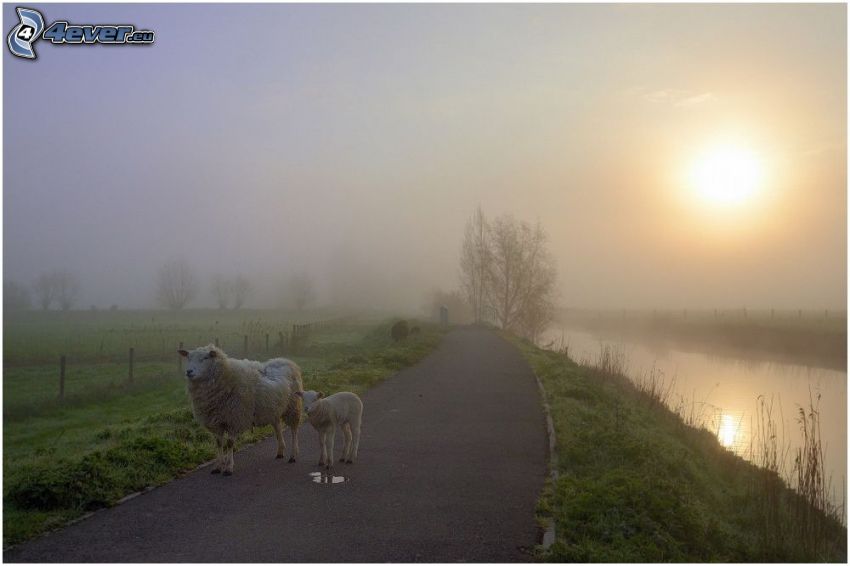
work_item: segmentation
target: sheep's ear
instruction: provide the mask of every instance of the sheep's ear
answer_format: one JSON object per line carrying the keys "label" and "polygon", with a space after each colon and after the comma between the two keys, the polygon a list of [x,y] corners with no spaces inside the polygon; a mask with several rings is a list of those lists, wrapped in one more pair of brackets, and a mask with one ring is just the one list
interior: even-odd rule
{"label": "sheep's ear", "polygon": [[212,358],[218,357],[217,356],[217,351],[215,350],[211,350],[209,353],[209,357]]}
{"label": "sheep's ear", "polygon": [[179,351],[178,349],[178,354],[183,357],[188,357],[188,351],[181,349]]}
{"label": "sheep's ear", "polygon": [[318,398],[323,398],[325,396],[324,392],[320,392],[322,391],[318,392]]}

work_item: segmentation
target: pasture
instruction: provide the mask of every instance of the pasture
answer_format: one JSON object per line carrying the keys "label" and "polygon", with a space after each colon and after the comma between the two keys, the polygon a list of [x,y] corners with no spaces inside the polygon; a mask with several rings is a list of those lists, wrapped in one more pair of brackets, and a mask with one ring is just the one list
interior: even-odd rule
{"label": "pasture", "polygon": [[[216,341],[233,357],[249,357],[259,359],[285,355],[302,366],[305,387],[329,392],[348,390],[360,393],[392,373],[423,358],[439,342],[441,333],[436,327],[420,323],[421,335],[396,344],[389,338],[391,322],[340,317],[338,313],[314,312],[300,319],[275,311],[193,311],[177,314],[150,311],[120,312],[101,311],[18,315],[6,318],[4,338],[4,547],[26,539],[94,509],[112,504],[127,494],[165,482],[213,457],[212,437],[193,422],[175,349],[180,342],[189,347]],[[59,356],[67,356],[64,399],[58,399]],[[242,443],[253,442],[271,433],[269,426],[243,436]],[[127,353],[132,346],[135,352],[132,382]]]}

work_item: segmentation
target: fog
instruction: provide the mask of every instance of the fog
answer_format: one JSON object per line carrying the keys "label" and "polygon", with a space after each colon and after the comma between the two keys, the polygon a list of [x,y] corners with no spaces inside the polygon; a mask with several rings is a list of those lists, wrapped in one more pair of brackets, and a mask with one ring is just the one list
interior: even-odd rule
{"label": "fog", "polygon": [[[318,303],[417,310],[432,289],[455,290],[464,224],[479,204],[488,216],[507,214],[544,225],[559,271],[559,303],[569,306],[631,308],[674,307],[833,308],[846,306],[846,7],[842,5],[575,5],[355,6],[289,5],[52,5],[38,6],[48,23],[59,19],[81,24],[130,23],[156,32],[154,46],[58,46],[36,42],[37,61],[17,59],[4,49],[3,278],[29,285],[44,270],[74,271],[82,285],[78,306],[154,307],[156,271],[168,259],[186,257],[204,283],[194,307],[214,306],[208,283],[216,274],[249,277],[256,288],[247,306],[276,305],[284,282],[294,273],[308,273],[318,282]],[[680,179],[704,145],[731,138],[753,148],[765,166],[760,193],[744,206],[716,211],[694,200]],[[12,4],[2,9],[6,32],[18,21]]]}

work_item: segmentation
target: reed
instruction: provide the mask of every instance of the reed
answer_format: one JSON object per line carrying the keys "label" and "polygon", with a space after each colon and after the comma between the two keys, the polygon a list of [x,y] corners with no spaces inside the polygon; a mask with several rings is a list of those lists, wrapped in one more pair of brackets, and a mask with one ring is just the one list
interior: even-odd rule
{"label": "reed", "polygon": [[844,523],[844,506],[833,504],[830,496],[833,494],[831,479],[825,471],[819,408],[820,394],[814,397],[810,389],[809,393],[810,397],[808,408],[798,407],[797,420],[803,444],[796,450],[791,476],[795,490],[800,496],[795,503],[795,518],[794,527],[797,531],[797,538],[811,554],[820,557],[828,556],[830,545],[834,544],[834,522]]}

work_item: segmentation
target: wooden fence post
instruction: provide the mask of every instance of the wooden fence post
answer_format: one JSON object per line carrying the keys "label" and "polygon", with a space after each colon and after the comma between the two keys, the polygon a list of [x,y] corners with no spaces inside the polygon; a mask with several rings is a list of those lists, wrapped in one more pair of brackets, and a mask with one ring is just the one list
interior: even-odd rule
{"label": "wooden fence post", "polygon": [[66,363],[66,356],[62,355],[60,358],[60,369],[59,392],[59,399],[60,401],[64,400],[65,381]]}
{"label": "wooden fence post", "polygon": [[128,376],[129,378],[129,382],[132,384],[134,380],[134,348],[130,346],[129,351],[129,372]]}

